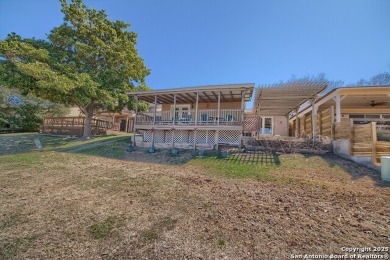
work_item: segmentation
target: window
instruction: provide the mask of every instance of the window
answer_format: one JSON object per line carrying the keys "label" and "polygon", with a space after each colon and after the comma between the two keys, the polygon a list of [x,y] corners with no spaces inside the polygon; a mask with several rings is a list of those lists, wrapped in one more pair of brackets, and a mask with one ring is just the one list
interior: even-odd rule
{"label": "window", "polygon": [[[187,118],[190,114],[190,105],[184,104],[186,105],[176,105],[175,110],[175,118],[181,120],[179,119]],[[171,113],[173,113],[173,105],[171,105]]]}
{"label": "window", "polygon": [[271,117],[262,117],[261,123],[261,127],[259,133],[263,135],[272,135],[273,133],[273,118]]}
{"label": "window", "polygon": [[380,115],[366,115],[365,119],[366,118],[380,118]]}
{"label": "window", "polygon": [[364,115],[349,115],[349,118],[364,118]]}

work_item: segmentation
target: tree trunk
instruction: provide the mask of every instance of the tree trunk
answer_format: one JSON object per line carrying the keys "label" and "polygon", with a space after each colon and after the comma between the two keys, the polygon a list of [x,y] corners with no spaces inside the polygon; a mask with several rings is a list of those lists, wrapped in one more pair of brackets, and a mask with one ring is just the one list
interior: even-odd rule
{"label": "tree trunk", "polygon": [[86,118],[84,122],[84,129],[83,136],[80,138],[83,140],[87,140],[91,138],[91,136],[92,126],[91,126],[93,115],[93,108],[91,107],[87,107],[85,110],[85,116]]}

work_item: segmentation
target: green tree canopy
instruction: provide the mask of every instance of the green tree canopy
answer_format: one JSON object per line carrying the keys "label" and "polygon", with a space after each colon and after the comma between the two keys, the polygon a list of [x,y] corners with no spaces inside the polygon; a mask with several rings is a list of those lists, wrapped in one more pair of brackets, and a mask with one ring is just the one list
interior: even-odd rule
{"label": "green tree canopy", "polygon": [[69,112],[69,108],[67,108],[63,105],[51,102],[28,94],[26,95],[21,95],[20,91],[13,89],[9,89],[0,86],[0,132],[19,131],[38,131],[41,124],[42,124],[44,117],[51,116],[64,116]]}
{"label": "green tree canopy", "polygon": [[0,85],[19,89],[23,93],[32,93],[37,96],[67,105],[77,105],[86,117],[83,138],[89,138],[91,133],[90,123],[94,112],[101,109],[112,111],[120,111],[130,101],[125,92],[146,88],[144,81],[146,76],[150,73],[146,67],[136,48],[137,34],[127,29],[131,26],[123,21],[113,22],[109,20],[105,11],[87,8],[81,0],[73,0],[69,3],[65,0],[60,0],[64,17],[64,23],[50,31],[47,40],[25,39],[14,33],[10,34],[5,40],[0,41],[0,59],[4,61],[0,63]]}

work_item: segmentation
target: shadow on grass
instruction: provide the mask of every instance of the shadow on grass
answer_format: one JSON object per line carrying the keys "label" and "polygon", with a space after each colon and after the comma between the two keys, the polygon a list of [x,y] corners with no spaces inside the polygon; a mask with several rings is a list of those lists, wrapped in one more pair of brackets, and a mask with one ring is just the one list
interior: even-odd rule
{"label": "shadow on grass", "polygon": [[241,152],[240,150],[236,149],[232,151],[231,151],[229,157],[225,159],[225,161],[236,164],[258,164],[266,166],[279,166],[280,164],[279,154],[275,152],[261,151],[251,151]]}
{"label": "shadow on grass", "polygon": [[37,151],[37,148],[34,142],[35,139],[38,139],[46,150],[51,150],[64,145],[75,140],[76,138],[69,137],[63,136],[55,136],[41,135],[37,133],[24,133],[22,134],[8,134],[0,135],[0,155],[8,155],[13,154],[26,153],[30,152]]}
{"label": "shadow on grass", "polygon": [[[55,150],[61,152],[83,154],[97,156],[114,159],[139,162],[163,164],[164,165],[177,165],[184,164],[197,157],[198,151],[183,149],[178,149],[178,154],[174,155],[171,154],[171,149],[158,149],[153,153],[149,153],[148,149],[137,147],[133,152],[127,152],[127,148],[130,142],[129,137],[115,137],[108,140],[91,143],[84,143]],[[218,151],[204,151],[205,158],[212,158],[221,162],[238,165],[249,164],[256,164],[266,166],[279,166],[280,162],[279,155],[276,153],[257,151],[249,151],[244,153],[240,149],[234,148],[228,150],[229,158],[220,158]]]}
{"label": "shadow on grass", "polygon": [[122,160],[126,159],[126,149],[130,142],[130,136],[120,136],[110,135],[112,136],[107,136],[97,139],[92,139],[87,141],[74,143],[74,144],[71,143],[60,148],[55,150],[55,151],[59,152],[81,154],[104,157],[106,158]]}
{"label": "shadow on grass", "polygon": [[380,173],[379,171],[374,169],[357,163],[349,159],[341,157],[329,152],[325,154],[321,155],[309,154],[303,154],[305,158],[310,158],[320,156],[323,160],[327,162],[328,166],[332,168],[338,167],[348,174],[353,181],[368,177],[375,182],[376,186],[383,187],[390,187],[390,182],[385,182],[381,180]]}

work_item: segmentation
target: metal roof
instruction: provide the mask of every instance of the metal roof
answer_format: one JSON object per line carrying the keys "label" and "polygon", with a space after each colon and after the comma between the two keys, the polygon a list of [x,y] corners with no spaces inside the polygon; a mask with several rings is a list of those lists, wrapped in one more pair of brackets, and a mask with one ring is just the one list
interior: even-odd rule
{"label": "metal roof", "polygon": [[307,82],[291,82],[293,83],[288,83],[269,85],[259,86],[255,91],[255,101],[253,109],[257,114],[270,115],[288,115],[292,111],[299,108],[303,103],[316,97],[318,93],[322,91],[326,88],[327,84],[323,83]]}
{"label": "metal roof", "polygon": [[126,94],[138,97],[139,100],[142,100],[147,102],[154,103],[155,97],[157,95],[157,103],[173,103],[174,95],[176,95],[176,101],[178,104],[195,103],[196,99],[197,93],[199,93],[199,102],[217,102],[218,98],[218,92],[221,92],[221,102],[237,101],[241,101],[242,95],[244,95],[246,101],[250,101],[252,96],[255,83],[244,83],[242,84],[210,85],[206,86],[186,87],[170,89],[165,89],[148,91],[136,92],[130,92]]}

